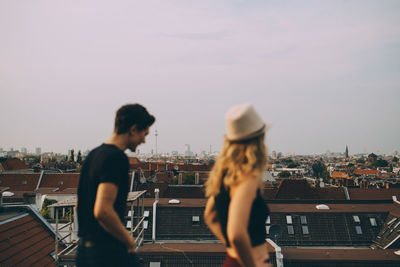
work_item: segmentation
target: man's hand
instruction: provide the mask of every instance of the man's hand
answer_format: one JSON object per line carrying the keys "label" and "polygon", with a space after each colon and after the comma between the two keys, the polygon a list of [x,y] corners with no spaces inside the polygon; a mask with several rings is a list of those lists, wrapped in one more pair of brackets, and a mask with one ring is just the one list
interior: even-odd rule
{"label": "man's hand", "polygon": [[134,240],[133,239],[132,237],[132,241],[127,247],[127,249],[128,253],[132,253],[136,252],[136,249],[137,247]]}
{"label": "man's hand", "polygon": [[111,183],[100,183],[98,187],[94,209],[94,217],[103,228],[114,237],[124,243],[129,250],[137,247],[130,233],[126,230],[114,208],[114,203],[118,192],[118,188],[115,184]]}

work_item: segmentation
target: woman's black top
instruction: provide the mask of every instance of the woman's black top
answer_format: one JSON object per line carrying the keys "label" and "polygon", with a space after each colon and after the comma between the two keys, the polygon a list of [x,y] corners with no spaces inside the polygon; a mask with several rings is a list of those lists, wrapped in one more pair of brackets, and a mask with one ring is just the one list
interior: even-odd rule
{"label": "woman's black top", "polygon": [[[265,222],[269,214],[269,210],[262,197],[259,188],[257,191],[257,195],[253,202],[249,219],[248,228],[248,233],[250,237],[251,243],[253,247],[261,244],[265,242],[266,237],[266,233]],[[227,223],[230,200],[229,189],[227,191],[221,182],[221,188],[219,194],[215,196],[215,200],[219,222],[220,222],[222,232],[224,236],[226,241],[227,247],[231,247],[227,235]]]}

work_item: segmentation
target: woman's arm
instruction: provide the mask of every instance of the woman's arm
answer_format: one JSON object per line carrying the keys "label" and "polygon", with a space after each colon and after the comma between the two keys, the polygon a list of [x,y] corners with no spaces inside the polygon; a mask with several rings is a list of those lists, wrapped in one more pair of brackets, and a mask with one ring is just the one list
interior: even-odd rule
{"label": "woman's arm", "polygon": [[211,196],[208,200],[205,209],[204,214],[204,218],[205,222],[214,235],[225,245],[226,245],[226,241],[224,236],[221,230],[221,226],[218,220],[215,204],[214,196]]}
{"label": "woman's arm", "polygon": [[248,232],[248,226],[251,209],[253,202],[256,197],[257,190],[259,186],[259,178],[255,176],[250,176],[245,178],[242,182],[233,188],[231,188],[231,200],[229,208],[227,228],[227,235],[231,245],[236,251],[240,261],[243,266],[250,267],[256,266],[255,263],[255,259],[253,258],[251,241]]}

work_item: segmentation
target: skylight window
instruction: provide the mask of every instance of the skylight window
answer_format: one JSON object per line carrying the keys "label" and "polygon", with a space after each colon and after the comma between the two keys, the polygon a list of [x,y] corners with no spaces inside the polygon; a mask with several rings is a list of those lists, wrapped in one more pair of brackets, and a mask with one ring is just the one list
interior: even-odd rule
{"label": "skylight window", "polygon": [[287,215],[286,218],[287,224],[292,224],[292,216],[291,215]]}
{"label": "skylight window", "polygon": [[302,230],[304,235],[310,234],[309,233],[309,231],[308,226],[304,225],[306,226],[302,226]]}
{"label": "skylight window", "polygon": [[180,204],[180,201],[176,199],[172,199],[167,202],[170,204]]}
{"label": "skylight window", "polygon": [[266,226],[266,233],[269,234],[269,231],[271,226],[267,225],[269,226]]}
{"label": "skylight window", "polygon": [[324,204],[319,204],[321,205],[318,205],[315,207],[319,210],[329,210],[330,209],[329,206],[328,206]]}
{"label": "skylight window", "polygon": [[149,217],[149,211],[147,210],[145,211],[144,212],[144,217]]}
{"label": "skylight window", "polygon": [[288,234],[293,235],[294,235],[294,229],[292,225],[287,226],[288,228]]}
{"label": "skylight window", "polygon": [[148,229],[148,222],[146,219],[143,223],[143,225],[144,229]]}
{"label": "skylight window", "polygon": [[301,224],[307,224],[307,220],[306,216],[300,216],[301,222]]}
{"label": "skylight window", "polygon": [[361,236],[362,232],[361,226],[357,226],[355,227],[356,229],[357,234],[360,234]]}
{"label": "skylight window", "polygon": [[266,224],[270,224],[271,223],[270,220],[270,216],[268,216],[266,222]]}
{"label": "skylight window", "polygon": [[129,221],[127,221],[126,226],[126,228],[131,228],[132,227],[132,223],[129,219]]}
{"label": "skylight window", "polygon": [[27,183],[26,179],[25,181],[24,179],[22,182],[23,185],[26,185]]}
{"label": "skylight window", "polygon": [[377,226],[377,223],[375,218],[370,218],[371,227],[372,226]]}
{"label": "skylight window", "polygon": [[195,226],[199,226],[200,224],[200,216],[192,216],[192,225]]}
{"label": "skylight window", "polygon": [[360,221],[359,216],[355,215],[353,217],[354,222],[360,223]]}

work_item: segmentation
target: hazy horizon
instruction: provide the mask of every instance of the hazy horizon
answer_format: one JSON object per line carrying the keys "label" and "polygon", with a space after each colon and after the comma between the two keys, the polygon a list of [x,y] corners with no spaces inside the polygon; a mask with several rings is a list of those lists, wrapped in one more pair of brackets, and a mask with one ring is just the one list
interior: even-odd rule
{"label": "hazy horizon", "polygon": [[184,151],[184,145],[189,143],[193,152],[209,151],[211,145],[213,151],[220,151],[224,133],[224,113],[230,106],[242,103],[252,103],[265,121],[272,125],[267,134],[268,151],[301,154],[323,154],[328,150],[332,152],[343,152],[348,144],[350,154],[363,153],[391,154],[395,150],[400,151],[399,99],[400,95],[400,1],[241,1],[144,1],[54,1],[2,0],[0,4],[0,119],[0,148],[20,150],[23,146],[31,151],[40,146],[43,152],[50,151],[67,154],[68,149],[82,150],[91,149],[105,141],[112,132],[115,113],[120,106],[127,103],[142,103],[156,118],[156,124],[152,128],[146,144],[138,148],[143,154],[155,149],[154,130],[158,130],[158,152]]}

